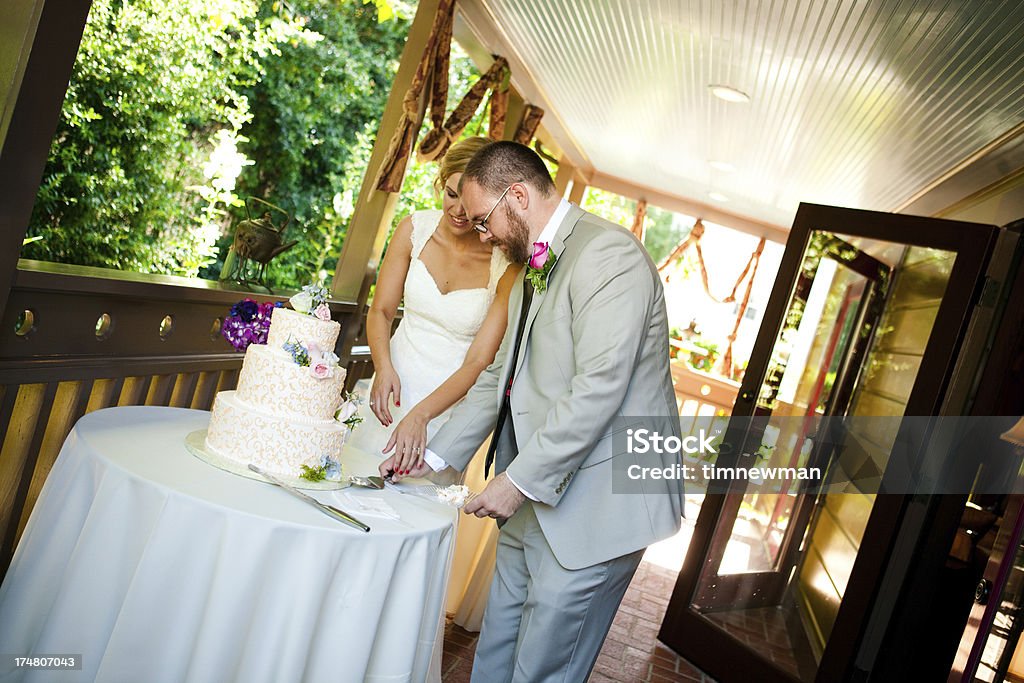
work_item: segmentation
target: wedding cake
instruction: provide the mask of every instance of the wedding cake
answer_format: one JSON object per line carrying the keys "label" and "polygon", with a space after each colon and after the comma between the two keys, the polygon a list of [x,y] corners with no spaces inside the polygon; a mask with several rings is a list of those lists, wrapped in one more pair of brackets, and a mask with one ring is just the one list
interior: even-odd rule
{"label": "wedding cake", "polygon": [[313,471],[330,478],[350,427],[335,418],[344,400],[343,391],[345,374],[333,352],[341,326],[331,319],[329,309],[324,302],[326,291],[318,287],[306,287],[301,295],[291,298],[296,310],[279,307],[272,308],[265,344],[249,343],[245,349],[245,355],[236,390],[219,392],[215,398],[204,447],[216,455],[244,466],[251,463],[270,473],[295,478]]}

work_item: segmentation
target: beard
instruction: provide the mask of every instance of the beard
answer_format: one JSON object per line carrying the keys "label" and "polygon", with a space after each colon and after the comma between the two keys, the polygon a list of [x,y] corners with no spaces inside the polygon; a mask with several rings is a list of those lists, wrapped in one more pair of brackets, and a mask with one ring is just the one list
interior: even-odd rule
{"label": "beard", "polygon": [[529,227],[524,219],[517,214],[506,204],[504,210],[509,226],[508,234],[505,238],[494,240],[496,244],[505,254],[511,262],[522,264],[527,263],[532,254],[529,233]]}

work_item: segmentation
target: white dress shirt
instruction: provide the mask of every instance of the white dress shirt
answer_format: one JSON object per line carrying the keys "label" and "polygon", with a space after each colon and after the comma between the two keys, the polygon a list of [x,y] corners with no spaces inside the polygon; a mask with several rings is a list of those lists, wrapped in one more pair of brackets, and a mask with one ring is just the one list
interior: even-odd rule
{"label": "white dress shirt", "polygon": [[[570,203],[562,198],[535,242],[544,243],[550,243],[571,207]],[[426,448],[423,457],[425,462],[435,471],[440,471],[448,467],[448,463],[428,448]],[[508,477],[509,481],[528,498],[534,501],[539,500],[518,485],[512,478]]]}

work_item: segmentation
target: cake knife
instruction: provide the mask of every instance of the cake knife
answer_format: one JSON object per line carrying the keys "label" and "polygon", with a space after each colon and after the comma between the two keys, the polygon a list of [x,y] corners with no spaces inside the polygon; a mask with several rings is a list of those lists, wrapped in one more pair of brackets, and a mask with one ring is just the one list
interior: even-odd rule
{"label": "cake knife", "polygon": [[366,532],[370,532],[370,527],[347,513],[333,506],[325,504],[287,484],[255,465],[250,463],[247,467],[252,471],[258,473],[269,481],[299,498],[311,504],[322,512],[337,520]]}

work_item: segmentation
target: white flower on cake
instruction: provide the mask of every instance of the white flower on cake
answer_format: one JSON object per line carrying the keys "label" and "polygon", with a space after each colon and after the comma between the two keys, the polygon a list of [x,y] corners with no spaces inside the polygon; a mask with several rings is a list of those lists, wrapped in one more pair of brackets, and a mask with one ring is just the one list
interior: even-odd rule
{"label": "white flower on cake", "polygon": [[363,418],[357,414],[358,409],[361,404],[361,398],[357,392],[343,393],[343,402],[336,412],[334,417],[337,421],[346,425],[353,430],[357,424],[361,422]]}
{"label": "white flower on cake", "polygon": [[[319,284],[311,284],[303,287],[302,291],[290,297],[289,301],[295,311],[305,314],[314,315],[322,320],[327,320],[330,318],[329,313],[329,307],[325,306],[328,295],[326,288]],[[322,318],[319,311],[321,307],[327,308],[328,318]]]}
{"label": "white flower on cake", "polygon": [[309,313],[312,308],[312,298],[309,293],[303,291],[291,297],[289,300],[294,310],[301,313]]}
{"label": "white flower on cake", "polygon": [[464,485],[451,485],[438,491],[437,497],[440,502],[459,508],[465,505],[471,494],[469,487]]}

